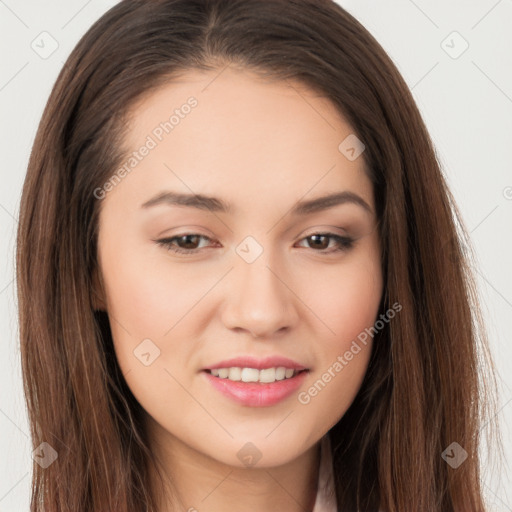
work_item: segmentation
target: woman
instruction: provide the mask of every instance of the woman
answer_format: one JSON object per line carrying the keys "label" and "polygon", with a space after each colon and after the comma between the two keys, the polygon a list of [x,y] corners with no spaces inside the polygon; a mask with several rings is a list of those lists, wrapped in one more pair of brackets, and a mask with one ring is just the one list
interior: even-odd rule
{"label": "woman", "polygon": [[123,1],[106,13],[77,44],[55,84],[36,137],[23,192],[18,237],[17,269],[23,373],[34,447],[46,448],[45,464],[34,464],[32,511],[308,510],[320,511],[484,511],[478,453],[480,428],[491,416],[489,381],[479,351],[490,361],[476,303],[475,289],[465,257],[467,239],[457,235],[459,214],[443,178],[432,143],[406,84],[379,44],[354,18],[330,0],[200,0]]}

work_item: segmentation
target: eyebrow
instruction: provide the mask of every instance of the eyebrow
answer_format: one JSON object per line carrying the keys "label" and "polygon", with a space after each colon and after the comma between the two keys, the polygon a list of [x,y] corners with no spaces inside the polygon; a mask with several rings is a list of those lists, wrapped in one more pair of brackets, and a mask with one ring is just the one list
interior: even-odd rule
{"label": "eyebrow", "polygon": [[[169,191],[164,191],[142,204],[140,208],[147,208],[158,205],[183,206],[214,212],[231,213],[233,210],[231,205],[218,198],[199,194],[194,194],[180,193]],[[362,197],[351,191],[344,191],[326,195],[310,200],[304,200],[297,202],[291,211],[291,215],[308,215],[334,207],[338,205],[350,203],[360,206],[369,213],[373,215],[373,211],[370,206]]]}

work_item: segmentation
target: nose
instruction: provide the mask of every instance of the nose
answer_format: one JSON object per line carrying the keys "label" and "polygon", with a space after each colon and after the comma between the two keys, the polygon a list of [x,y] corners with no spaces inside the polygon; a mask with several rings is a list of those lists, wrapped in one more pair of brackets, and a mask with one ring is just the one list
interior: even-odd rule
{"label": "nose", "polygon": [[299,317],[297,306],[298,299],[294,292],[287,274],[277,270],[275,265],[271,265],[269,259],[263,257],[264,253],[257,260],[250,264],[243,261],[238,261],[231,275],[227,289],[227,297],[222,315],[223,324],[231,330],[249,332],[253,337],[266,338],[290,330],[297,324]]}

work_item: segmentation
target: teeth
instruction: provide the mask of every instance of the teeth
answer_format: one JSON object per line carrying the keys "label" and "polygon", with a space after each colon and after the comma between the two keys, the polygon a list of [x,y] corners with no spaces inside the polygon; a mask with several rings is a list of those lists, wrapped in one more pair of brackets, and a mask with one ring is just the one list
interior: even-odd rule
{"label": "teeth", "polygon": [[233,367],[229,369],[229,373],[228,378],[233,381],[238,381],[242,380],[242,372],[241,368],[235,367]]}
{"label": "teeth", "polygon": [[209,370],[212,375],[221,378],[226,378],[232,381],[270,383],[290,378],[292,378],[297,372],[293,369],[282,367],[264,369],[260,370],[251,368],[230,367],[232,368],[222,368]]}
{"label": "teeth", "polygon": [[258,382],[259,378],[260,371],[256,369],[250,368],[243,368],[241,371],[241,380],[244,382]]}
{"label": "teeth", "polygon": [[276,370],[275,375],[276,380],[281,380],[285,379],[285,376],[286,368],[282,367],[278,367]]}
{"label": "teeth", "polygon": [[275,381],[276,379],[276,369],[274,368],[270,368],[268,369],[264,369],[259,371],[259,381],[265,383],[271,383]]}

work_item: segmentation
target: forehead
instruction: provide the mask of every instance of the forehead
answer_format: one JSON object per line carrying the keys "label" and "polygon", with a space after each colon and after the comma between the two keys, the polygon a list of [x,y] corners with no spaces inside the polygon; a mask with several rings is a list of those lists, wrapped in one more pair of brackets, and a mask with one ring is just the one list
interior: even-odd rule
{"label": "forehead", "polygon": [[141,199],[167,188],[188,192],[220,196],[234,204],[239,200],[249,204],[249,197],[273,195],[279,202],[296,200],[306,194],[318,195],[335,190],[352,189],[372,205],[371,184],[366,174],[362,157],[350,161],[340,149],[340,144],[354,132],[331,101],[298,82],[267,80],[251,72],[229,68],[209,72],[190,70],[148,94],[131,108],[125,141],[126,157],[151,141],[151,150],[136,163],[129,175],[116,189],[133,189]]}
{"label": "forehead", "polygon": [[[292,145],[299,149],[301,142],[316,142],[323,140],[332,146],[343,135],[353,131],[330,100],[298,82],[263,78],[251,71],[228,68],[218,71],[188,70],[157,89],[148,93],[130,109],[130,118],[128,139],[132,142],[153,131],[158,125],[163,124],[176,112],[176,119],[172,121],[174,125],[166,138],[182,142],[191,132],[205,144],[209,141],[208,150],[212,154],[215,149],[222,149],[229,144],[233,146],[244,142],[255,149],[273,142],[272,147],[278,145],[285,149]],[[191,109],[186,108],[187,101],[193,98],[197,105]],[[180,110],[191,110],[183,114]]]}

